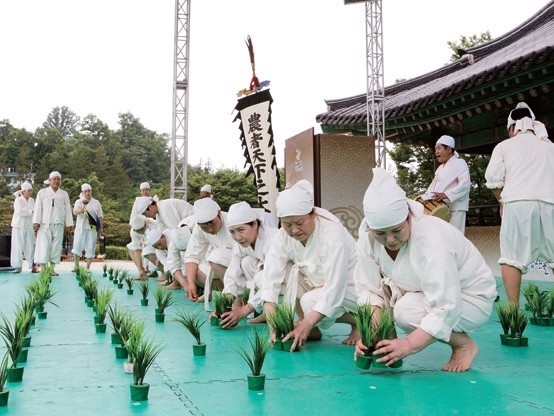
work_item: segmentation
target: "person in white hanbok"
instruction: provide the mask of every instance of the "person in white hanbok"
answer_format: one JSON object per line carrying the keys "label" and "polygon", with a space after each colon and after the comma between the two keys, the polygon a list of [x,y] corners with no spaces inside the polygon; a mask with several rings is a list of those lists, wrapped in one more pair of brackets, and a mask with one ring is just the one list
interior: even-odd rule
{"label": "person in white hanbok", "polygon": [[[137,210],[137,206],[136,206],[138,198],[136,198],[132,208],[129,223],[131,227],[130,232],[131,242],[127,246],[131,258],[137,268],[138,274],[135,278],[137,280],[147,280],[149,268],[147,264],[152,262],[147,259],[149,258],[155,258],[155,249],[146,245],[145,242],[145,233],[139,233],[135,231],[144,227],[144,222],[138,217],[142,215]],[[151,197],[150,193],[150,186],[148,182],[142,182],[139,187],[139,190],[142,197]],[[156,195],[151,198],[157,201],[159,200]],[[153,277],[157,276],[157,272],[152,272]],[[146,258],[146,266],[144,263],[143,258]],[[151,265],[155,268],[155,263]],[[132,226],[136,224],[136,228]]]}
{"label": "person in white hanbok", "polygon": [[[41,265],[42,270],[45,270],[47,265],[54,265],[60,263],[64,235],[64,231],[69,233],[73,228],[73,222],[72,209],[68,194],[65,190],[60,189],[61,181],[61,176],[59,172],[54,171],[49,174],[49,187],[44,188],[39,191],[35,203],[35,209],[33,215],[33,227],[37,235],[35,250],[35,262]],[[56,276],[59,274],[52,268],[52,276]]]}
{"label": "person in white hanbok", "polygon": [[469,206],[469,197],[471,185],[470,174],[468,166],[465,160],[459,158],[459,154],[455,149],[455,140],[450,136],[443,135],[437,141],[435,147],[435,155],[440,165],[437,169],[433,180],[426,192],[422,197],[424,200],[431,199],[444,202],[448,205],[451,216],[449,223],[464,233],[465,231],[466,214]]}
{"label": "person in white hanbok", "polygon": [[83,251],[85,252],[86,266],[86,270],[90,270],[90,266],[95,256],[97,238],[102,235],[102,226],[103,214],[101,205],[98,200],[92,197],[92,187],[86,183],[81,186],[81,194],[74,204],[73,213],[76,217],[76,222],[72,252],[74,256],[74,270],[77,271],[79,266],[79,261]]}
{"label": "person in white hanbok", "polygon": [[[261,295],[266,314],[273,312],[278,302],[282,284],[285,284],[284,302],[294,307],[299,318],[294,330],[285,336],[282,341],[293,339],[292,351],[301,346],[308,340],[318,340],[323,336],[319,328],[326,329],[336,323],[345,323],[351,325],[351,332],[342,344],[354,344],[359,337],[352,313],[355,309],[356,303],[353,275],[356,262],[355,240],[335,216],[328,211],[314,206],[313,187],[308,181],[302,180],[280,193],[276,201],[277,213],[282,227],[278,232],[265,259]],[[287,269],[291,262],[293,266],[287,274]]]}
{"label": "person in white hanbok", "polygon": [[23,256],[24,256],[32,272],[34,273],[39,272],[33,261],[35,248],[35,237],[32,220],[35,202],[31,196],[32,192],[32,185],[27,182],[23,182],[19,190],[14,194],[16,197],[14,201],[14,211],[11,224],[12,228],[11,247],[10,261],[13,268],[13,273],[21,273],[23,262]]}
{"label": "person in white hanbok", "polygon": [[[261,283],[263,275],[263,267],[266,256],[277,233],[278,229],[267,221],[266,214],[263,209],[253,208],[246,202],[240,202],[230,206],[227,216],[227,227],[235,242],[233,246],[231,260],[223,279],[224,288],[222,292],[233,295],[235,299],[231,311],[223,313],[221,317],[221,327],[226,328],[234,326],[242,319],[255,312],[261,314],[263,307],[261,299]],[[264,322],[265,318],[261,315],[250,320],[251,323]],[[249,290],[249,297],[245,300],[242,296],[247,289]]]}
{"label": "person in white hanbok", "polygon": [[508,299],[511,303],[519,304],[520,291],[522,274],[527,273],[529,264],[535,261],[544,261],[554,274],[554,143],[550,141],[544,124],[536,120],[530,108],[523,101],[509,114],[507,127],[509,138],[495,146],[485,173],[486,186],[491,189],[500,204],[502,219],[500,234],[500,258],[498,262],[501,266],[501,272]]}
{"label": "person in white hanbok", "polygon": [[[204,300],[206,309],[210,309],[208,303],[212,286],[218,289],[223,289],[223,279],[231,258],[231,252],[234,242],[226,225],[227,213],[222,211],[217,203],[212,198],[203,198],[194,202],[194,217],[197,225],[192,232],[185,254],[185,264],[187,284],[187,294],[190,300],[197,302]],[[205,260],[210,266],[210,270],[207,275],[199,267]],[[198,297],[197,286],[204,287],[204,295]]]}
{"label": "person in white hanbok", "polygon": [[358,259],[355,275],[356,290],[359,304],[372,304],[373,320],[378,322],[382,308],[392,308],[395,323],[408,334],[404,337],[380,341],[375,345],[364,345],[360,339],[356,346],[356,353],[363,355],[370,348],[374,348],[374,354],[385,354],[378,361],[390,365],[425,348],[436,340],[448,344],[452,350],[452,355],[442,370],[456,372],[469,369],[478,351],[478,346],[468,334],[481,326],[489,320],[496,295],[496,283],[492,272],[477,249],[460,231],[438,218],[423,214],[423,205],[408,199],[391,174],[380,168],[373,168],[373,179],[366,192],[363,203],[365,217],[361,225],[357,245]]}

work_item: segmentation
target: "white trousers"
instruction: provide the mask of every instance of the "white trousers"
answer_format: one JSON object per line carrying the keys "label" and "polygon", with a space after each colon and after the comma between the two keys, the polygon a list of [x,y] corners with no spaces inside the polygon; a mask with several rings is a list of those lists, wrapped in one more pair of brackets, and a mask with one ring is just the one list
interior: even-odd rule
{"label": "white trousers", "polygon": [[78,228],[75,230],[72,253],[77,256],[81,257],[83,251],[85,251],[85,258],[89,259],[93,259],[95,256],[96,245],[97,239],[97,233],[96,228],[92,229],[90,227],[85,229],[83,228]]}
{"label": "white trousers", "polygon": [[32,267],[35,248],[35,237],[33,227],[25,227],[17,228],[13,227],[12,229],[10,263],[13,268],[21,269],[23,264],[23,255],[25,256],[30,268]]}
{"label": "white trousers", "polygon": [[64,230],[64,224],[53,224],[47,225],[42,223],[37,233],[37,237],[35,251],[35,263],[40,264],[49,264],[47,263],[59,264],[61,260],[61,254],[63,242]]}
{"label": "white trousers", "polygon": [[[408,333],[419,327],[422,320],[430,311],[425,305],[424,300],[424,294],[421,292],[407,292],[401,298],[397,300],[393,309],[395,322],[401,328]],[[490,299],[470,297],[462,293],[462,313],[459,321],[452,330],[456,332],[470,333],[484,324],[488,321],[492,312],[493,304],[494,299]]]}
{"label": "white trousers", "polygon": [[[336,320],[347,312],[354,312],[356,309],[356,295],[354,285],[348,285],[342,305],[330,316],[326,316],[318,323],[318,327],[324,329],[328,329],[334,324]],[[323,288],[310,288],[304,281],[304,279],[299,279],[297,294],[297,297],[300,301],[300,305],[305,316],[306,316],[313,311],[315,306],[321,298],[321,293]]]}
{"label": "white trousers", "polygon": [[523,274],[527,273],[527,267],[530,263],[538,260],[546,263],[549,268],[554,269],[554,204],[538,201],[516,201],[504,203],[500,237],[500,258],[498,263],[512,266],[520,270]]}
{"label": "white trousers", "polygon": [[466,211],[451,211],[451,217],[449,223],[455,227],[459,230],[464,234],[465,233],[466,215]]}

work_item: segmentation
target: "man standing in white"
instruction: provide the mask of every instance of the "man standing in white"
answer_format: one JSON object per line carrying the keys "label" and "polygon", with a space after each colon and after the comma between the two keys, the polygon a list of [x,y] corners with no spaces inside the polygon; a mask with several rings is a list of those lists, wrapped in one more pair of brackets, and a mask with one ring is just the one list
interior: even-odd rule
{"label": "man standing in white", "polygon": [[471,184],[469,169],[465,160],[459,158],[459,154],[455,150],[455,140],[450,136],[443,135],[437,141],[435,147],[435,155],[440,165],[435,172],[435,176],[426,193],[421,197],[425,200],[432,199],[446,203],[449,206],[451,214],[450,223],[464,234],[465,228],[466,215],[469,205],[469,195]]}
{"label": "man standing in white", "polygon": [[13,273],[20,273],[22,268],[23,260],[23,254],[34,274],[38,271],[33,261],[35,246],[35,238],[33,228],[32,219],[35,201],[31,196],[32,190],[31,184],[27,182],[22,182],[20,190],[15,193],[16,198],[14,202],[14,212],[11,225],[12,227],[11,252],[10,258],[12,267],[14,268]]}
{"label": "man standing in white", "polygon": [[501,272],[508,299],[511,303],[519,304],[521,276],[527,272],[529,263],[536,260],[544,261],[550,269],[554,268],[554,145],[549,139],[544,124],[536,120],[530,108],[523,101],[509,114],[507,126],[509,138],[499,143],[494,149],[485,173],[486,183],[500,203],[502,219],[500,234],[500,258],[498,262],[501,266]]}
{"label": "man standing in white", "polygon": [[102,222],[103,214],[101,205],[99,201],[92,197],[92,189],[90,185],[86,183],[81,186],[81,193],[74,205],[73,212],[76,216],[76,225],[72,252],[74,256],[75,271],[77,271],[79,266],[79,261],[83,251],[85,251],[86,265],[88,271],[95,255],[97,237],[101,235],[102,231]]}
{"label": "man standing in white", "polygon": [[[60,263],[64,232],[65,225],[65,231],[70,232],[73,227],[73,221],[71,205],[68,194],[64,190],[60,189],[61,181],[61,176],[59,172],[54,171],[49,174],[49,182],[50,186],[42,189],[38,192],[33,217],[33,227],[37,235],[35,254],[35,263],[40,264],[43,271],[49,263],[54,265]],[[58,273],[52,270],[52,276],[58,276]]]}

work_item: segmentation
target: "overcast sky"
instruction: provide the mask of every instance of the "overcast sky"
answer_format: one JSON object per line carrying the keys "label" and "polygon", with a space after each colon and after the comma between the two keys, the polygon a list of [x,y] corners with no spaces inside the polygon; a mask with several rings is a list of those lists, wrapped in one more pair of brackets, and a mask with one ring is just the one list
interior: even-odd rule
{"label": "overcast sky", "polygon": [[[189,163],[195,164],[210,159],[215,167],[242,167],[244,163],[239,137],[238,123],[233,123],[237,91],[249,86],[251,71],[245,40],[248,34],[252,37],[256,56],[256,71],[260,80],[271,80],[273,127],[279,164],[282,168],[285,139],[311,127],[321,132],[315,121],[316,114],[326,111],[325,100],[366,93],[365,14],[363,3],[345,6],[343,0],[191,0],[189,135]],[[0,119],[8,119],[16,127],[33,131],[42,124],[54,106],[67,106],[81,117],[92,113],[116,130],[119,113],[130,112],[148,128],[161,133],[171,133],[172,119],[173,48],[175,0],[0,0],[0,43],[3,60],[0,66]],[[435,69],[448,62],[451,53],[446,41],[457,41],[461,35],[473,35],[489,30],[494,38],[504,34],[530,17],[549,2],[545,0],[473,0],[457,1],[435,0],[384,0],[383,6],[384,60],[385,86],[400,78],[412,78]]]}

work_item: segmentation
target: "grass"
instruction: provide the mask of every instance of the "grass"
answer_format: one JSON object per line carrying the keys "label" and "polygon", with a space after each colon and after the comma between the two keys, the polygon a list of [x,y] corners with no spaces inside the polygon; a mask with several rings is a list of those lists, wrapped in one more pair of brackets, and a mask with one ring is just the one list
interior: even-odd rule
{"label": "grass", "polygon": [[95,302],[96,308],[97,318],[98,324],[104,324],[110,305],[112,299],[114,295],[114,290],[107,287],[99,291]]}
{"label": "grass", "polygon": [[30,319],[30,315],[27,311],[23,316],[19,317],[16,316],[14,324],[9,321],[4,314],[1,314],[2,324],[0,324],[0,336],[2,336],[12,363],[12,368],[17,367],[17,358],[22,349],[23,338],[27,335],[24,332],[24,327]]}
{"label": "grass", "polygon": [[173,292],[166,290],[162,287],[157,287],[153,294],[153,296],[157,304],[158,313],[164,313],[166,308],[170,306],[174,303]]}
{"label": "grass", "polygon": [[391,313],[389,309],[382,309],[380,315],[379,321],[374,323],[372,330],[375,343],[376,343],[382,340],[395,338],[395,326],[393,318]]}
{"label": "grass", "polygon": [[277,340],[279,340],[294,330],[294,309],[291,305],[284,303],[275,305],[275,310],[271,313],[269,313],[265,316],[269,326],[274,333]]}
{"label": "grass", "polygon": [[217,290],[213,290],[212,294],[214,305],[215,312],[216,316],[220,317],[224,313],[231,310],[232,305],[234,301],[234,296],[230,294],[225,294]]}
{"label": "grass", "polygon": [[133,381],[135,385],[144,385],[144,379],[150,367],[164,347],[159,344],[156,344],[152,338],[148,339],[141,337],[134,352],[133,371]]}
{"label": "grass", "polygon": [[3,392],[7,380],[8,372],[8,361],[9,355],[7,350],[0,364],[0,392]]}
{"label": "grass", "polygon": [[147,281],[141,281],[139,287],[139,289],[141,293],[143,299],[147,299],[148,293],[149,295],[150,289],[149,282]]}
{"label": "grass", "polygon": [[269,338],[267,334],[261,335],[254,327],[253,331],[254,335],[253,338],[247,337],[251,347],[251,352],[245,351],[247,350],[240,346],[236,350],[249,366],[252,376],[260,376],[267,351],[269,347]]}
{"label": "grass", "polygon": [[372,309],[372,305],[369,303],[357,306],[356,313],[354,316],[357,328],[359,332],[362,343],[368,348],[373,345],[372,317],[373,317]]}
{"label": "grass", "polygon": [[194,314],[189,311],[186,312],[178,312],[174,320],[184,326],[190,333],[195,339],[198,345],[202,344],[201,343],[201,335],[200,328],[207,321],[200,316],[202,312],[201,310]]}

